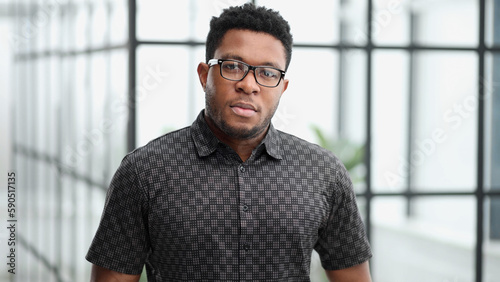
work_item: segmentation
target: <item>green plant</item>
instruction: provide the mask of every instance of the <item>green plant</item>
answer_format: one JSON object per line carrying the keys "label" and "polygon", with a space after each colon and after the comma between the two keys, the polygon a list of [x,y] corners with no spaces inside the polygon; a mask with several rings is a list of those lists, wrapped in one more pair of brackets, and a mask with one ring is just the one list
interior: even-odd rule
{"label": "green plant", "polygon": [[336,139],[332,137],[328,136],[316,125],[312,125],[311,128],[315,134],[317,140],[317,144],[326,149],[331,151],[342,161],[346,168],[349,172],[354,183],[362,182],[365,176],[363,163],[364,159],[364,145],[360,145],[353,142],[347,139],[341,138]]}
{"label": "green plant", "polygon": [[139,282],[147,282],[148,280],[147,281],[147,276],[146,267],[144,267]]}

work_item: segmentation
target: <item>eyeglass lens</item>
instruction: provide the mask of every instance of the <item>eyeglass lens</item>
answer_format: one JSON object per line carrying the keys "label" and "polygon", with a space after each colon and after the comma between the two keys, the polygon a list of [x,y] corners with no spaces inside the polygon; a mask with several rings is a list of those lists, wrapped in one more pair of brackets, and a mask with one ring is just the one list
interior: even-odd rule
{"label": "eyeglass lens", "polygon": [[[237,81],[242,80],[249,71],[249,66],[240,62],[234,61],[224,61],[221,65],[221,73],[224,78]],[[278,84],[281,78],[281,72],[275,69],[267,67],[255,67],[254,71],[256,80],[261,85],[274,87]]]}

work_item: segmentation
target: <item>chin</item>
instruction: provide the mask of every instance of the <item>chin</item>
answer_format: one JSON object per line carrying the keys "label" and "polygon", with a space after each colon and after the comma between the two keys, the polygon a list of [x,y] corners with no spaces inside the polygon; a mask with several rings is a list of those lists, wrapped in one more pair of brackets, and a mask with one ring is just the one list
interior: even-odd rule
{"label": "chin", "polygon": [[257,136],[262,130],[257,126],[250,127],[248,126],[240,126],[232,125],[225,123],[222,126],[222,130],[225,134],[234,138],[243,139],[250,139]]}

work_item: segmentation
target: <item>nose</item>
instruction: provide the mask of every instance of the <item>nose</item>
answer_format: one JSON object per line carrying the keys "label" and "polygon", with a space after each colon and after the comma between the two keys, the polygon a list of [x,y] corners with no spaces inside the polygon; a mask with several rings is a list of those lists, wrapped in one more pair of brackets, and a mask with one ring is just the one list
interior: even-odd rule
{"label": "nose", "polygon": [[243,92],[247,94],[257,93],[260,92],[260,86],[256,81],[255,75],[253,70],[249,70],[245,77],[240,81],[237,82],[236,86],[238,90]]}

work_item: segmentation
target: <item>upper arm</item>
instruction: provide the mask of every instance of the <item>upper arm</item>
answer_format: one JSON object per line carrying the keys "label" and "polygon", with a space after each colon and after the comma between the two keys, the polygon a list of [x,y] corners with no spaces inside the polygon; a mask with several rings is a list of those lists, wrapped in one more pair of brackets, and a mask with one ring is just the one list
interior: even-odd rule
{"label": "upper arm", "polygon": [[[147,207],[148,203],[138,179],[135,169],[136,160],[130,160],[131,156],[127,155],[116,172],[113,178],[107,193],[104,209],[98,229],[85,258],[91,263],[125,273],[134,274],[140,274],[144,267],[150,247],[150,243],[147,226],[148,212]],[[121,281],[115,278],[121,273],[107,271],[96,266],[93,269],[93,276],[99,279],[91,281]],[[135,280],[122,280],[125,281],[137,281]]]}
{"label": "upper arm", "polygon": [[110,270],[110,269],[105,268],[98,266],[94,264],[92,267],[91,278],[90,282],[138,282],[140,278],[140,274],[138,275],[134,275],[126,274]]}
{"label": "upper arm", "polygon": [[344,269],[336,270],[330,271],[332,270],[325,270],[329,281],[334,282],[372,282],[369,269],[369,264],[367,260],[366,262]]}

